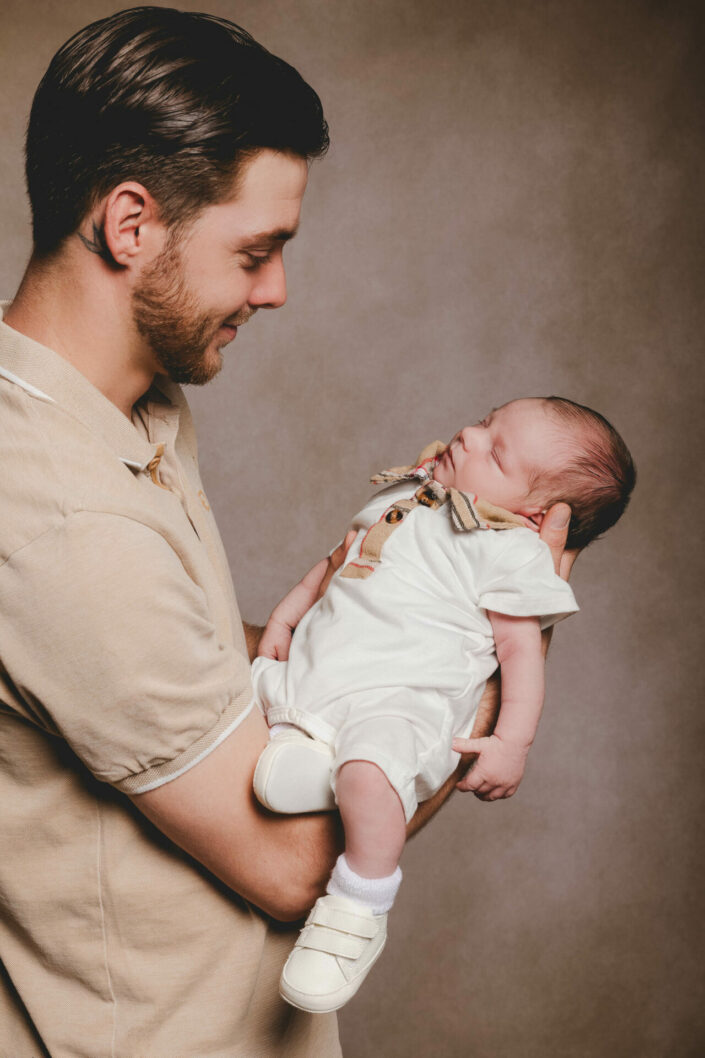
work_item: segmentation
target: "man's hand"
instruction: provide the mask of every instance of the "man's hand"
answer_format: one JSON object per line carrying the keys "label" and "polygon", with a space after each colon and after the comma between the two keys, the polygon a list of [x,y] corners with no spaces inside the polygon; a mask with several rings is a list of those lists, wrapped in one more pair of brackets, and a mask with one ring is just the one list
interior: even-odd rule
{"label": "man's hand", "polygon": [[[556,573],[563,579],[568,581],[575,561],[580,551],[575,550],[566,551],[565,546],[567,538],[571,514],[570,507],[564,503],[559,503],[550,508],[543,520],[540,530],[540,537],[548,546],[551,552]],[[544,657],[546,657],[553,633],[553,626],[543,632],[542,639]]]}
{"label": "man's hand", "polygon": [[328,559],[328,564],[318,592],[317,599],[322,597],[326,590],[335,572],[344,564],[348,550],[356,538],[357,533],[355,529],[350,529],[343,540],[331,554]]}
{"label": "man's hand", "polygon": [[553,558],[555,571],[563,579],[568,582],[572,568],[579,552],[575,550],[566,552],[565,548],[571,514],[570,507],[564,503],[558,503],[548,510],[544,518],[539,533],[541,539],[548,545]]}

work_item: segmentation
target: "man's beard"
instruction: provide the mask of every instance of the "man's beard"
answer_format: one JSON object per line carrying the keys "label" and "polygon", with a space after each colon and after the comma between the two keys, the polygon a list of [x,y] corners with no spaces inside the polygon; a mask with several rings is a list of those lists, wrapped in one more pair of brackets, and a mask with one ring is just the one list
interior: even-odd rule
{"label": "man's beard", "polygon": [[[210,381],[221,370],[223,359],[219,349],[210,348],[223,321],[222,316],[200,310],[197,300],[188,290],[184,281],[182,260],[175,240],[168,240],[166,246],[148,270],[141,276],[139,286],[132,294],[133,317],[138,330],[148,342],[165,373],[176,383],[202,385]],[[243,325],[254,311],[244,307],[238,315],[228,318],[232,326]]]}

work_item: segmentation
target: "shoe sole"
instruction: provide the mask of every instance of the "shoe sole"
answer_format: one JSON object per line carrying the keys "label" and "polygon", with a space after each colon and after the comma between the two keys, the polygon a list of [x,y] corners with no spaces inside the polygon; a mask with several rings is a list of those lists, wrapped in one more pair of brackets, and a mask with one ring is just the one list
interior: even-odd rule
{"label": "shoe sole", "polygon": [[354,987],[348,986],[340,989],[331,995],[322,996],[320,1003],[316,1002],[315,997],[311,997],[311,1001],[308,1006],[303,1005],[301,1001],[296,1000],[300,998],[298,993],[294,993],[297,998],[287,993],[285,983],[280,981],[279,994],[288,1004],[302,1011],[310,1013],[332,1013],[343,1007],[348,1001],[354,997],[385,948],[387,937],[383,942],[367,966],[364,975],[354,983]]}
{"label": "shoe sole", "polygon": [[263,750],[255,770],[253,784],[257,800],[271,811],[283,814],[297,814],[336,810],[336,804],[330,781],[332,755],[328,747],[311,739],[306,742],[296,741],[283,741],[278,745],[276,739]]}

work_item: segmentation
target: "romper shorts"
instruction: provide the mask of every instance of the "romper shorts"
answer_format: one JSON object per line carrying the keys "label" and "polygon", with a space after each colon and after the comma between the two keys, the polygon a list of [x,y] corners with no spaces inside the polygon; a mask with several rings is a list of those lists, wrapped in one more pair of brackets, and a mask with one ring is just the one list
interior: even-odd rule
{"label": "romper shorts", "polygon": [[[298,703],[294,705],[280,704],[283,681],[278,678],[286,663],[257,657],[252,672],[255,697],[269,724],[290,723],[330,746],[334,754],[331,783],[334,792],[338,770],[347,762],[361,760],[375,764],[381,769],[400,798],[407,822],[412,818],[419,803],[431,797],[452,773],[461,756],[450,748],[454,735],[468,736],[474,721],[474,713],[469,719],[466,700],[458,700],[459,709],[454,710],[452,701],[435,690],[404,687],[384,687],[353,692],[322,705]],[[462,729],[457,729],[456,716],[463,716]]]}

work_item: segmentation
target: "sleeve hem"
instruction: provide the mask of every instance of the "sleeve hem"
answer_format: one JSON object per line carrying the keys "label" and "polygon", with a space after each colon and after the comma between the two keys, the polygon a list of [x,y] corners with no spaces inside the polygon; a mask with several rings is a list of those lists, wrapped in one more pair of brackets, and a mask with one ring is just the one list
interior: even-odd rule
{"label": "sleeve hem", "polygon": [[541,618],[552,616],[557,620],[572,613],[577,612],[579,608],[572,594],[560,597],[519,597],[509,598],[501,593],[488,593],[481,596],[478,604],[485,609],[515,617],[537,617]]}
{"label": "sleeve hem", "polygon": [[221,744],[242,722],[250,713],[255,705],[254,699],[250,699],[247,705],[243,709],[243,696],[241,695],[231,701],[217,723],[192,745],[173,760],[157,765],[137,774],[132,774],[117,782],[112,783],[115,789],[130,796],[151,791],[177,778],[195,766]]}

